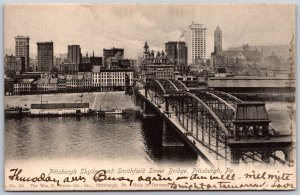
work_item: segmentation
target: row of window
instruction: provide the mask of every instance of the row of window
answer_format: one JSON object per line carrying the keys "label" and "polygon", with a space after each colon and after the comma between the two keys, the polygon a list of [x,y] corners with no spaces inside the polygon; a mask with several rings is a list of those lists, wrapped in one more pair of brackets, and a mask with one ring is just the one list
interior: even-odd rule
{"label": "row of window", "polygon": [[22,41],[17,41],[16,44],[16,46],[25,46],[23,45],[27,46],[30,44]]}

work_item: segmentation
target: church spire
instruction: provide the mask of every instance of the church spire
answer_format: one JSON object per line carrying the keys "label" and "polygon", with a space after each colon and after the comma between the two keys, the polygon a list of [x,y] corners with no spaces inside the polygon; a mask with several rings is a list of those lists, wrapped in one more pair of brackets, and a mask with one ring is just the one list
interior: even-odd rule
{"label": "church spire", "polygon": [[148,48],[149,50],[149,45],[148,47],[147,41],[145,41],[144,48],[143,58],[146,59],[148,59],[150,54]]}
{"label": "church spire", "polygon": [[147,41],[145,41],[144,48],[146,50],[150,49],[149,48],[148,43],[147,45]]}
{"label": "church spire", "polygon": [[145,41],[144,48],[144,53],[149,54],[149,47],[147,41]]}
{"label": "church spire", "polygon": [[161,55],[159,51],[158,51],[156,56],[158,59]]}

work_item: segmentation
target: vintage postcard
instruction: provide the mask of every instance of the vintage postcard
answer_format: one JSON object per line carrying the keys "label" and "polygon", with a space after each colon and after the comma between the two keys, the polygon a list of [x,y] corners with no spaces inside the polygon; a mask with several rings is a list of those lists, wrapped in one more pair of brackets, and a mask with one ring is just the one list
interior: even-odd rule
{"label": "vintage postcard", "polygon": [[295,103],[296,75],[295,70],[296,6],[291,4],[26,4],[5,4],[4,9],[4,72],[5,94],[4,98],[5,126],[4,132],[5,162],[5,191],[65,191],[182,190],[296,190],[296,107]]}

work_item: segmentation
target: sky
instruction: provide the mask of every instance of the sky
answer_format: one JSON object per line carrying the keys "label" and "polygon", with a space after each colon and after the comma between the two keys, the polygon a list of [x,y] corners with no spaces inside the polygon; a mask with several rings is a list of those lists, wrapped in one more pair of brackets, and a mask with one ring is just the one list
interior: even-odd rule
{"label": "sky", "polygon": [[116,4],[46,4],[24,5],[13,4],[4,6],[4,50],[5,54],[15,54],[15,41],[14,37],[18,35],[30,36],[30,53],[37,53],[36,42],[50,41],[54,41],[54,53],[67,53],[67,45],[80,44],[83,56],[87,51],[90,55],[94,50],[96,56],[102,56],[103,48],[120,47],[125,49],[125,58],[136,58],[142,54],[144,42],[147,41],[151,50],[160,50],[164,49],[164,43],[171,41],[178,41],[179,38],[192,22],[204,24],[208,30],[206,32],[207,58],[213,50],[214,44],[213,37],[217,24],[221,28],[223,36],[223,49],[227,49],[235,46],[240,46],[245,43],[252,45],[288,45],[295,31],[295,6],[286,4],[241,4],[237,5],[223,4]]}

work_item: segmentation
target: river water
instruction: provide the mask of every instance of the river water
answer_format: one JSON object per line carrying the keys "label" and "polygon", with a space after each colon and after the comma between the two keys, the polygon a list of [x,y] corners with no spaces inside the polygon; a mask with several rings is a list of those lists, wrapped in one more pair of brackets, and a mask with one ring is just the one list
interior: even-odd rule
{"label": "river water", "polygon": [[[151,118],[141,119],[134,114],[121,117],[96,117],[98,116],[77,118],[73,117],[43,118],[37,118],[25,117],[21,119],[5,119],[5,159],[10,161],[21,160],[26,161],[28,160],[33,161],[45,160],[84,159],[104,160],[117,162],[124,161],[138,161],[142,163],[159,164],[170,163],[181,164],[181,163],[194,165],[205,164],[205,162],[186,146],[170,147],[162,147],[162,121],[158,118]],[[289,119],[289,111],[284,103],[278,103],[275,102],[266,104],[273,127],[278,129],[282,132],[287,133],[289,128],[293,121]]]}
{"label": "river water", "polygon": [[184,162],[195,163],[198,159],[196,155],[186,147],[162,147],[162,122],[157,118],[148,118],[142,120],[134,116],[124,117],[95,117],[82,117],[78,119],[74,117],[44,118],[35,118],[25,117],[21,119],[6,119],[5,148],[5,158],[9,160],[16,160],[63,159],[67,158],[102,159],[116,161],[129,159],[130,160],[134,159],[141,162],[162,163],[170,161],[179,163]]}

